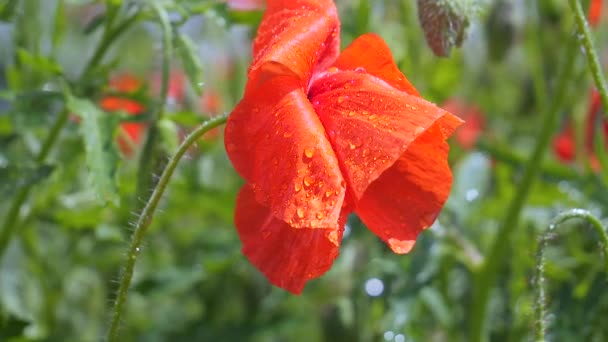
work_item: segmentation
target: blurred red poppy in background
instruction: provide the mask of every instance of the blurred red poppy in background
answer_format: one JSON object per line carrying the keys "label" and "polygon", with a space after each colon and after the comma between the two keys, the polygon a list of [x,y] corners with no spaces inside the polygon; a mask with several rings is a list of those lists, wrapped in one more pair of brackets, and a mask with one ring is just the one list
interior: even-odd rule
{"label": "blurred red poppy in background", "polygon": [[599,23],[601,18],[602,13],[603,3],[604,0],[591,0],[590,5],[589,3],[588,18],[589,23],[592,27],[596,27]]}
{"label": "blurred red poppy in background", "polygon": [[[146,129],[146,125],[142,123],[130,122],[125,122],[120,125],[121,132],[118,138],[118,142],[121,152],[126,156],[132,156],[135,150],[135,146],[139,145]],[[124,111],[132,115],[138,115],[145,111],[145,108],[138,102],[129,98],[116,95],[112,95],[101,98],[100,107],[106,111]],[[112,92],[127,94],[134,93],[141,89],[142,85],[141,81],[136,77],[127,73],[115,76],[110,80],[108,88]]]}
{"label": "blurred red poppy in background", "polygon": [[456,115],[465,121],[463,125],[457,131],[454,136],[456,141],[463,149],[468,150],[474,148],[475,145],[485,126],[485,119],[480,108],[473,104],[469,104],[458,98],[453,97],[445,101],[441,107],[447,111]]}
{"label": "blurred red poppy in background", "polygon": [[453,176],[447,162],[448,146],[445,140],[462,121],[458,118],[422,98],[397,67],[385,42],[374,34],[359,36],[343,53],[339,53],[339,20],[332,0],[269,1],[253,45],[253,61],[249,69],[245,95],[230,116],[226,128],[225,143],[228,154],[236,170],[247,181],[236,200],[235,221],[247,258],[274,284],[295,293],[300,293],[306,282],[323,274],[330,268],[337,255],[347,215],[353,212],[396,253],[406,253],[411,250],[419,233],[434,222],[450,191]]}
{"label": "blurred red poppy in background", "polygon": [[[592,168],[599,171],[599,165],[594,154],[594,149],[595,135],[597,132],[597,124],[602,125],[602,131],[605,137],[608,137],[608,121],[601,117],[602,109],[601,99],[598,91],[593,88],[590,98],[590,104],[586,119],[584,135],[584,145],[585,153],[589,156]],[[576,156],[576,147],[574,129],[569,121],[564,128],[553,140],[553,148],[555,156],[561,161],[567,164],[573,162]]]}

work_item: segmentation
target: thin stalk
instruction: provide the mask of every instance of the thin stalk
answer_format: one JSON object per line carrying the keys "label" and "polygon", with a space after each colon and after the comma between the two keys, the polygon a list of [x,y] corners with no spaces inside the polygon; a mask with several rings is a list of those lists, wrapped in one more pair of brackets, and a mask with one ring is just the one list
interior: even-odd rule
{"label": "thin stalk", "polygon": [[[20,188],[13,199],[0,230],[0,259],[1,259],[11,239],[15,232],[20,211],[23,204],[26,200],[33,185],[29,184]],[[67,121],[69,114],[67,110],[65,110],[60,113],[48,134],[35,158],[36,164],[41,164],[45,160],[58,137],[60,132]]]}
{"label": "thin stalk", "polygon": [[222,115],[208,120],[188,135],[188,136],[181,144],[164,169],[151,195],[141,213],[135,225],[130,245],[124,267],[120,278],[118,292],[114,304],[110,327],[108,333],[108,342],[118,341],[118,330],[124,305],[126,301],[133,274],[134,269],[143,239],[154,216],[155,211],[179,162],[188,149],[204,134],[210,130],[226,122],[228,115]]}
{"label": "thin stalk", "polygon": [[606,79],[602,69],[594,42],[591,36],[591,32],[585,14],[579,1],[577,0],[569,0],[570,8],[574,13],[580,45],[583,50],[588,62],[588,66],[593,78],[596,87],[600,95],[606,117],[608,119],[608,88]]}
{"label": "thin stalk", "polygon": [[550,234],[554,231],[557,226],[566,221],[576,218],[584,219],[590,223],[592,228],[596,231],[600,239],[600,246],[603,252],[605,272],[608,274],[608,234],[605,228],[599,219],[586,210],[580,209],[572,209],[558,215],[552,221],[540,239],[537,252],[535,281],[534,285],[535,289],[535,342],[545,341],[547,328],[546,309],[546,297],[545,258],[544,251],[548,243]]}
{"label": "thin stalk", "polygon": [[[160,165],[160,159],[156,152],[159,145],[159,131],[157,123],[162,117],[166,108],[168,94],[171,63],[171,57],[173,50],[172,28],[170,22],[167,12],[158,3],[153,3],[152,6],[160,24],[162,35],[162,56],[160,98],[160,102],[156,109],[152,114],[147,135],[140,154],[138,172],[138,181],[136,191],[136,200],[143,198],[150,188],[154,187],[154,181],[151,176]],[[138,205],[137,210],[141,209]]]}
{"label": "thin stalk", "polygon": [[474,342],[487,341],[486,321],[487,305],[491,289],[499,274],[502,260],[504,260],[512,233],[516,230],[522,209],[541,171],[542,160],[558,121],[560,108],[567,92],[574,69],[577,50],[575,46],[575,40],[566,45],[566,56],[561,74],[557,83],[557,91],[551,104],[543,115],[540,131],[532,154],[527,162],[521,182],[517,186],[517,191],[506,212],[487,257],[483,265],[475,277],[475,289],[470,323],[469,340]]}

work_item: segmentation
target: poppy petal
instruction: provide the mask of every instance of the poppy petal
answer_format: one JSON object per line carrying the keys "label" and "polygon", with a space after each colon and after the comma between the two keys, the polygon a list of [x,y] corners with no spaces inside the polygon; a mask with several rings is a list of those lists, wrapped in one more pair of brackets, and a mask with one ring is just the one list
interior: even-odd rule
{"label": "poppy petal", "polygon": [[357,205],[355,211],[368,228],[385,241],[395,253],[406,253],[411,250],[419,233],[434,222],[449,194],[452,182],[452,176],[447,160],[449,147],[440,126],[437,122],[411,143],[401,158],[379,178],[371,184]]}
{"label": "poppy petal", "polygon": [[392,86],[409,94],[418,96],[419,93],[400,71],[395,62],[389,47],[382,38],[374,34],[364,34],[355,39],[340,55],[333,65],[341,70],[356,70],[365,69],[366,72],[383,80]]}
{"label": "poppy petal", "polygon": [[343,71],[329,72],[315,81],[309,95],[316,111],[325,128],[339,160],[345,177],[356,200],[361,197],[369,185],[401,157],[411,142],[437,122],[444,137],[449,136],[462,121],[448,112],[421,98],[396,89],[380,79],[363,72]]}
{"label": "poppy petal", "polygon": [[342,237],[345,215],[341,218],[339,228],[329,229],[294,228],[274,216],[268,208],[258,203],[250,186],[246,184],[239,193],[235,212],[235,223],[243,246],[242,251],[248,258],[269,280],[273,284],[294,293],[300,293],[307,281],[320,276],[329,270],[339,252],[339,244]]}
{"label": "poppy petal", "polygon": [[[314,69],[323,70],[333,63],[339,54],[339,22],[336,9],[332,0],[269,0],[253,45],[253,61],[249,70],[250,79],[256,79],[262,81],[273,75],[289,75],[298,78],[304,85],[308,83]],[[254,80],[253,85],[257,86],[260,82]]]}
{"label": "poppy petal", "polygon": [[298,87],[298,81],[289,76],[277,76],[268,80],[258,87],[247,92],[230,116],[226,127],[225,144],[229,157],[238,173],[250,183],[258,202],[270,208],[275,217],[295,227],[323,228],[336,228],[344,198],[346,185],[340,170],[337,158],[326,136],[325,131],[304,91]]}

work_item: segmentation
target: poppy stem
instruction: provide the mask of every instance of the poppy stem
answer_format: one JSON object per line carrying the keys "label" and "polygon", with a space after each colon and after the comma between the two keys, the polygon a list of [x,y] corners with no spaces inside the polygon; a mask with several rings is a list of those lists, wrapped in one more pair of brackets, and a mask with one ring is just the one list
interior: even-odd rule
{"label": "poppy stem", "polygon": [[[27,184],[20,188],[13,199],[0,229],[0,261],[18,227],[19,214],[22,206],[27,199],[32,188],[33,184]],[[112,30],[109,24],[105,26],[101,41],[95,50],[93,56],[85,66],[80,78],[80,82],[84,81],[89,74],[99,63],[107,51],[112,42],[125,31],[130,25],[134,23],[136,15],[134,15],[118,25]],[[59,115],[51,128],[38,153],[35,158],[35,162],[39,165],[43,163],[56,142],[59,135],[65,125],[68,121],[69,114],[67,110],[63,110]],[[113,17],[107,19],[113,22]]]}
{"label": "poppy stem", "polygon": [[114,303],[110,327],[108,333],[108,342],[118,341],[118,330],[124,305],[126,301],[133,274],[135,264],[140,251],[140,247],[147,230],[151,223],[156,209],[179,162],[188,149],[203,135],[210,130],[226,122],[228,115],[222,115],[206,121],[188,135],[178,148],[165,167],[151,195],[141,213],[135,225],[123,270],[120,277],[118,292]]}
{"label": "poppy stem", "polygon": [[517,191],[507,209],[504,217],[484,262],[474,278],[475,289],[470,321],[469,340],[475,342],[487,341],[486,316],[490,292],[500,273],[502,263],[508,250],[511,235],[516,230],[522,209],[541,171],[541,165],[552,135],[558,123],[559,113],[568,89],[573,72],[577,54],[576,40],[572,39],[566,47],[566,55],[561,73],[557,83],[557,90],[550,107],[546,109],[543,115],[540,131],[533,151],[526,164],[521,182],[517,186]]}
{"label": "poppy stem", "polygon": [[[140,155],[137,181],[136,195],[136,199],[144,198],[149,189],[155,186],[153,177],[151,177],[160,166],[160,157],[158,152],[159,140],[159,129],[157,123],[162,117],[165,111],[168,97],[169,85],[171,56],[173,51],[173,31],[166,10],[156,2],[152,2],[152,7],[160,24],[162,33],[161,81],[159,97],[160,97],[160,102],[151,116],[148,132]],[[137,200],[137,210],[141,209]]]}
{"label": "poppy stem", "polygon": [[606,117],[608,120],[608,88],[606,78],[603,72],[594,42],[591,36],[591,31],[584,12],[579,0],[569,0],[570,7],[574,14],[577,27],[579,43],[584,55],[587,57],[588,66],[593,78],[596,87],[600,95]]}
{"label": "poppy stem", "polygon": [[603,253],[605,270],[608,274],[608,235],[606,229],[602,224],[600,220],[586,210],[580,209],[572,209],[562,213],[555,217],[540,238],[536,258],[536,263],[534,283],[535,293],[535,341],[545,341],[545,337],[547,329],[546,306],[546,288],[545,267],[546,262],[544,251],[556,227],[562,223],[571,219],[578,218],[588,221],[597,233],[600,239],[600,247]]}

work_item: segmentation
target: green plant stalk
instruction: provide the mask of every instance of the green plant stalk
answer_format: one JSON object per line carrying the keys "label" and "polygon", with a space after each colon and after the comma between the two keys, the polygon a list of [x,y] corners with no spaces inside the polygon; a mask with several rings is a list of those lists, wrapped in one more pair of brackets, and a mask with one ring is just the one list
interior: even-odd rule
{"label": "green plant stalk", "polygon": [[[4,222],[0,231],[0,259],[1,259],[17,227],[17,221],[22,206],[27,198],[32,186],[30,185],[25,185],[19,189],[12,202],[6,215]],[[46,159],[60,132],[67,121],[69,114],[67,110],[65,110],[60,113],[48,134],[35,158],[36,164],[41,164]]]}
{"label": "green plant stalk", "polygon": [[[159,145],[159,133],[157,123],[162,117],[166,108],[169,84],[171,56],[173,51],[172,28],[166,11],[157,3],[153,3],[152,6],[157,16],[161,26],[162,36],[162,55],[160,101],[159,105],[151,116],[148,132],[139,158],[138,177],[138,181],[136,191],[136,203],[148,193],[149,189],[155,186],[153,177],[152,176],[160,165],[160,158],[156,152]],[[138,203],[137,210],[141,209]]]}
{"label": "green plant stalk", "polygon": [[188,135],[188,136],[181,144],[164,169],[152,193],[140,215],[135,225],[125,264],[120,278],[118,292],[114,304],[110,326],[108,333],[108,342],[118,341],[118,330],[124,305],[126,301],[133,274],[135,264],[140,251],[140,247],[148,228],[152,221],[155,211],[180,160],[190,147],[204,134],[210,130],[226,122],[228,115],[222,115],[208,120]]}
{"label": "green plant stalk", "polygon": [[569,0],[570,9],[574,12],[581,49],[583,49],[587,58],[589,68],[600,96],[606,118],[608,118],[608,88],[605,76],[601,66],[595,45],[592,39],[590,29],[586,17],[579,0]]}
{"label": "green plant stalk", "polygon": [[[0,261],[5,251],[17,228],[19,215],[22,206],[25,202],[31,190],[31,185],[26,185],[19,190],[13,199],[0,229]],[[88,73],[96,67],[103,57],[111,43],[131,25],[135,20],[136,14],[119,25],[107,35],[104,31],[103,37],[96,49],[92,57],[84,69],[81,76],[81,80],[87,77]],[[35,159],[38,164],[43,163],[56,142],[59,134],[68,120],[69,113],[64,110],[57,118]]]}
{"label": "green plant stalk", "polygon": [[586,220],[590,223],[592,227],[597,233],[600,239],[600,246],[603,252],[605,272],[608,274],[608,234],[605,228],[599,219],[586,210],[580,209],[571,209],[556,216],[541,237],[538,246],[536,262],[536,270],[534,286],[535,290],[535,342],[545,341],[545,337],[547,329],[546,310],[546,279],[544,274],[545,270],[545,257],[544,252],[549,240],[549,236],[555,229],[560,224],[571,219],[578,218]]}
{"label": "green plant stalk", "polygon": [[475,289],[470,319],[469,341],[478,342],[487,341],[485,322],[488,301],[491,289],[499,274],[501,263],[505,256],[510,239],[517,226],[522,209],[541,171],[541,167],[544,155],[559,118],[559,111],[566,94],[571,76],[574,70],[577,50],[572,40],[566,47],[566,56],[562,71],[557,83],[557,91],[551,106],[543,113],[541,128],[532,154],[527,162],[521,182],[517,187],[517,191],[507,210],[485,261],[475,277]]}

